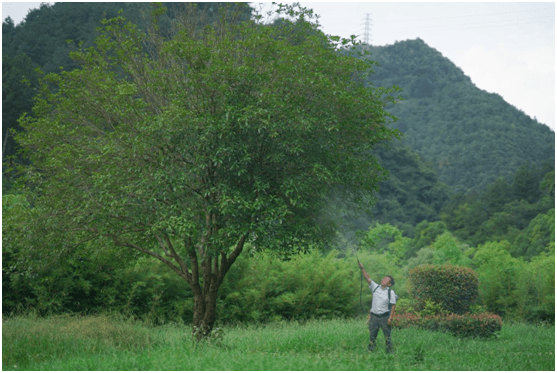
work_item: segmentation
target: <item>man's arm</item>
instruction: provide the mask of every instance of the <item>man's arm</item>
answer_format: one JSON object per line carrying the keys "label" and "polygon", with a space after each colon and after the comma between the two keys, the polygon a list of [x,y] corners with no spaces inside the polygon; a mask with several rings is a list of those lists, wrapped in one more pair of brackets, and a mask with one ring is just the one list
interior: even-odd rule
{"label": "man's arm", "polygon": [[395,313],[396,305],[397,304],[391,304],[391,310],[390,315],[388,321],[388,325],[390,325],[393,317]]}
{"label": "man's arm", "polygon": [[362,272],[364,277],[368,283],[369,286],[371,284],[371,280],[368,274],[365,270],[362,264],[358,261],[358,265],[360,268]]}

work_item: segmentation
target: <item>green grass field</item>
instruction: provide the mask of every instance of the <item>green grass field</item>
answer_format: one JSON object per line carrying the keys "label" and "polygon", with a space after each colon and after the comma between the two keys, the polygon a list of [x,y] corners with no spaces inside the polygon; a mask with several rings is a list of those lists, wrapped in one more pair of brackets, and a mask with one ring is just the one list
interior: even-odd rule
{"label": "green grass field", "polygon": [[57,316],[41,318],[31,316],[4,318],[2,332],[2,370],[144,370],[248,370],[252,371],[265,370],[444,370],[472,370],[555,371],[555,327],[505,323],[499,337],[488,340],[459,339],[448,334],[409,329],[393,330],[394,354],[389,355],[384,352],[383,335],[379,332],[378,349],[375,353],[366,352],[368,333],[365,319],[312,321],[306,323],[284,322],[272,324],[228,327],[219,330],[219,336],[206,343],[192,343],[191,328],[181,325],[151,326],[119,317],[103,315],[86,317],[70,316]]}

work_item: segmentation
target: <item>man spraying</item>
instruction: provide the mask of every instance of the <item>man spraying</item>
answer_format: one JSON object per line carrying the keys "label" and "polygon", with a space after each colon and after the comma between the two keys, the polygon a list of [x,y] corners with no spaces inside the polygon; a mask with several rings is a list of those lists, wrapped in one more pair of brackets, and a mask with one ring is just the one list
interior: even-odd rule
{"label": "man spraying", "polygon": [[370,342],[368,346],[368,351],[374,351],[376,338],[380,327],[383,332],[386,342],[386,349],[387,353],[392,353],[393,349],[391,337],[391,322],[395,312],[397,295],[389,288],[395,284],[393,277],[388,275],[382,278],[380,285],[371,280],[368,274],[365,270],[362,264],[358,260],[358,264],[373,294],[373,298],[369,323],[370,338]]}

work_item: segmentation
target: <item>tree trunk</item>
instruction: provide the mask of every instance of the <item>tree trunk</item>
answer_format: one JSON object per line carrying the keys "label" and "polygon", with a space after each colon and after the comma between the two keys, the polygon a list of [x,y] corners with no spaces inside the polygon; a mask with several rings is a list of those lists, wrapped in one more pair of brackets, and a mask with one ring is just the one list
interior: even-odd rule
{"label": "tree trunk", "polygon": [[[198,255],[195,251],[190,251],[189,255],[192,266],[191,276],[189,280],[194,297],[193,332],[194,336],[198,341],[208,337],[213,329],[216,319],[216,311],[218,290],[222,283],[226,274],[230,268],[242,251],[248,235],[247,233],[239,239],[235,249],[228,256],[224,253],[220,254],[220,262],[218,256],[205,256],[199,266]],[[200,283],[200,275],[202,272],[203,286]]]}
{"label": "tree trunk", "polygon": [[194,293],[194,303],[193,326],[193,334],[197,341],[199,341],[208,337],[213,329],[216,319],[217,292],[215,291],[205,294],[201,293],[199,294]]}

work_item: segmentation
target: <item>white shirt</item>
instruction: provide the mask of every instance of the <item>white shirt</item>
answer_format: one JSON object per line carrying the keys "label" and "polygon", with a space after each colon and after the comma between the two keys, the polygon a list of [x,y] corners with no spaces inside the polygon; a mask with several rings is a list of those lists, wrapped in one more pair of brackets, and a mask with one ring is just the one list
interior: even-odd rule
{"label": "white shirt", "polygon": [[371,312],[378,315],[383,314],[389,311],[389,296],[388,292],[391,291],[390,302],[392,304],[396,304],[397,297],[394,291],[387,287],[383,289],[380,285],[371,280],[369,287],[373,294],[373,298],[372,303]]}

